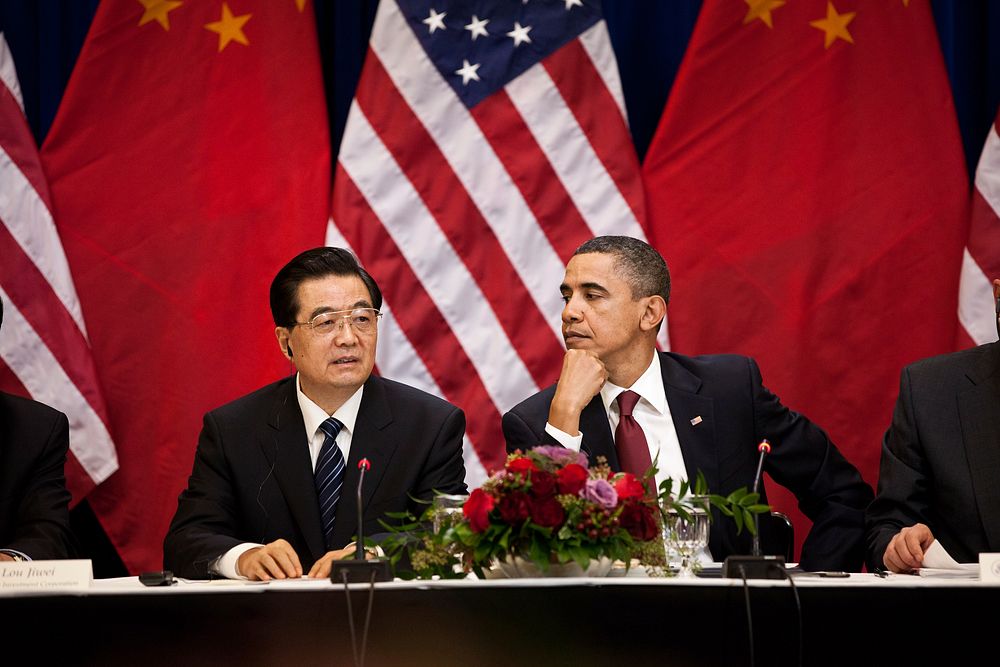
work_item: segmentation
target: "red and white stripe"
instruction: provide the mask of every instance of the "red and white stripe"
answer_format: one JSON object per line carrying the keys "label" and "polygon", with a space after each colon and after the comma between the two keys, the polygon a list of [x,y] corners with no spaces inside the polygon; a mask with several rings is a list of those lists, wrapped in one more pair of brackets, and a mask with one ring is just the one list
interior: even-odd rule
{"label": "red and white stripe", "polygon": [[995,304],[993,297],[992,281],[1000,277],[1000,137],[997,132],[1000,119],[999,113],[987,136],[976,171],[969,236],[963,257],[960,281],[959,306],[958,312],[960,323],[973,342],[978,345],[997,339]]}
{"label": "red and white stripe", "polygon": [[4,303],[4,318],[0,338],[0,359],[32,397],[65,413],[69,417],[71,459],[67,467],[67,479],[76,501],[118,469],[116,451],[109,433],[107,413],[98,383],[80,305],[63,248],[51,214],[51,201],[34,140],[26,121],[16,73],[7,43],[0,33],[0,258],[0,296]]}
{"label": "red and white stripe", "polygon": [[503,460],[501,413],[557,379],[564,351],[559,320],[562,303],[558,289],[567,259],[581,242],[600,234],[625,234],[644,239],[645,205],[639,170],[627,125],[617,68],[604,22],[598,23],[469,111],[426,55],[395,2],[380,2],[365,66],[347,122],[334,183],[333,226],[327,242],[350,246],[380,283],[391,306],[380,330],[378,361],[381,372],[439,395],[464,408],[468,418],[467,439],[475,451],[467,453],[468,482],[475,485]]}

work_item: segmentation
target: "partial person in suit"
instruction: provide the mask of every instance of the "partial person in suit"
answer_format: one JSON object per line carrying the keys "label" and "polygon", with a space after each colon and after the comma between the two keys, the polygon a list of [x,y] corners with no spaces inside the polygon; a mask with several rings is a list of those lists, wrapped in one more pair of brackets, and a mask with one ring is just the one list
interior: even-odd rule
{"label": "partial person in suit", "polygon": [[[563,296],[562,330],[567,350],[558,382],[519,404],[502,417],[508,452],[551,443],[585,452],[592,460],[603,455],[612,469],[642,474],[656,458],[659,471],[657,479],[694,480],[700,470],[712,493],[726,494],[753,484],[758,458],[757,443],[766,438],[774,446],[763,467],[776,482],[795,492],[801,509],[814,523],[804,542],[800,562],[805,569],[859,570],[864,559],[864,510],[873,496],[871,489],[820,428],[784,406],[763,385],[758,367],[751,358],[733,355],[687,356],[656,351],[656,336],[666,314],[671,282],[665,260],[647,243],[628,237],[606,236],[593,239],[580,246],[569,261],[560,290]],[[738,535],[734,523],[724,518],[713,522],[708,547],[717,562],[731,554],[748,553],[751,545],[747,530]]]}
{"label": "partial person in suit", "polygon": [[164,567],[185,578],[220,576],[258,580],[329,576],[332,561],[352,554],[351,538],[356,534],[358,463],[366,457],[372,465],[364,480],[364,521],[366,535],[386,531],[379,522],[387,512],[420,511],[415,499],[429,500],[435,492],[465,493],[462,447],[465,423],[463,412],[445,401],[411,387],[373,375],[382,296],[377,284],[346,249],[321,247],[300,254],[279,271],[270,288],[270,303],[279,350],[294,364],[297,373],[206,414],[187,489],[182,492],[164,544]]}
{"label": "partial person in suit", "polygon": [[[64,468],[69,446],[68,420],[64,414],[38,402],[0,392],[0,561],[19,561],[69,558],[75,554],[75,541],[71,532],[68,506],[71,496],[66,486]],[[3,320],[3,305],[0,299],[0,327]]]}
{"label": "partial person in suit", "polygon": [[[892,422],[883,440],[877,496],[867,512],[869,568],[884,568],[899,573],[917,570],[935,539],[958,562],[977,562],[979,552],[1000,552],[1000,341],[958,352],[925,359],[903,369]],[[1000,278],[993,283],[998,332],[1000,336]]]}

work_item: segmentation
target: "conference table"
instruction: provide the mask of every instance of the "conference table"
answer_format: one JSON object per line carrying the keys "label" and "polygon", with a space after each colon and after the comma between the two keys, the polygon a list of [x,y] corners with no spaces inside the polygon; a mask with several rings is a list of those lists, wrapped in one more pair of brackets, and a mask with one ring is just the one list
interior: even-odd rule
{"label": "conference table", "polygon": [[[952,664],[998,664],[997,631],[1000,624],[1000,585],[969,579],[864,574],[830,577],[799,573],[790,581],[725,579],[710,567],[703,579],[649,578],[637,572],[611,577],[424,581],[396,581],[374,584],[335,584],[325,580],[295,580],[269,583],[180,581],[170,586],[146,587],[136,577],[95,580],[87,591],[0,593],[4,657],[28,656],[22,664],[179,666],[196,665],[421,665],[923,665],[939,660]],[[366,616],[371,612],[364,646]]]}

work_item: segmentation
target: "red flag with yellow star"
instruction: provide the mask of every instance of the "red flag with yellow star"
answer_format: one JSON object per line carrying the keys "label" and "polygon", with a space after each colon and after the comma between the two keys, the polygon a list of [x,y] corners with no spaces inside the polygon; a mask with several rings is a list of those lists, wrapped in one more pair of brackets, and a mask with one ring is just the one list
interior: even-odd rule
{"label": "red flag with yellow star", "polygon": [[80,296],[121,468],[87,498],[131,572],[162,568],[162,540],[190,470],[204,412],[290,372],[277,347],[268,307],[268,286],[276,271],[297,252],[323,243],[329,203],[330,169],[328,127],[313,9],[302,0],[106,0],[100,5],[41,156],[50,181],[55,219]]}
{"label": "red flag with yellow star", "polygon": [[[881,438],[890,420],[901,366],[916,359],[950,350],[955,336],[957,295],[968,185],[950,91],[928,2],[921,1],[799,0],[706,0],[644,167],[653,238],[671,268],[674,290],[669,315],[671,344],[681,353],[739,352],[757,358],[766,384],[790,407],[818,422],[872,485],[876,482]],[[790,512],[796,504],[790,497],[769,491],[771,500]],[[805,536],[809,524],[797,514],[798,542]]]}

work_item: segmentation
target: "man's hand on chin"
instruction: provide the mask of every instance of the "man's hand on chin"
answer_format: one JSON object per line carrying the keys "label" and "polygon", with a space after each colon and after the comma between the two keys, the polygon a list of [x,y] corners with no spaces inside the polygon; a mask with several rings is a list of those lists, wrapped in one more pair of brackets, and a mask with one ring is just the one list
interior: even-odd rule
{"label": "man's hand on chin", "polygon": [[548,423],[567,434],[574,436],[579,433],[579,419],[583,410],[600,391],[609,376],[602,361],[591,351],[569,349],[566,353],[556,390],[550,408]]}

